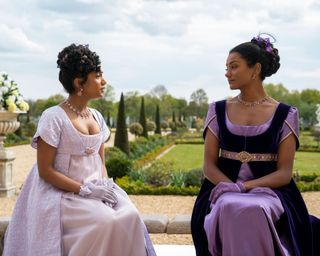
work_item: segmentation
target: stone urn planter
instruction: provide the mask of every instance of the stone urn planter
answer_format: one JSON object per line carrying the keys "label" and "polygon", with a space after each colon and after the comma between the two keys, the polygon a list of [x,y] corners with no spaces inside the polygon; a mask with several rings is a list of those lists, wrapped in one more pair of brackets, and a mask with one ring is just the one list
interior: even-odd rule
{"label": "stone urn planter", "polygon": [[15,194],[15,187],[13,183],[13,162],[15,158],[13,150],[9,150],[4,147],[4,141],[7,134],[15,131],[19,128],[20,124],[17,119],[18,115],[26,112],[18,111],[16,112],[0,111],[0,197],[6,197],[11,196]]}

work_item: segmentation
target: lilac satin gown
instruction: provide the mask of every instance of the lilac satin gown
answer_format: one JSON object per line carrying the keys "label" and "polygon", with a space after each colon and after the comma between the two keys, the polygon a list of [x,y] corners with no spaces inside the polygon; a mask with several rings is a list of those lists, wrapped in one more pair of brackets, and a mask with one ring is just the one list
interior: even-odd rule
{"label": "lilac satin gown", "polygon": [[[265,188],[267,193],[263,192],[257,193],[236,193],[230,192],[222,194],[211,208],[211,212],[205,216],[204,227],[207,237],[209,250],[212,255],[243,256],[257,255],[262,256],[274,255],[275,251],[279,251],[281,255],[291,255],[291,251],[290,244],[285,234],[277,234],[275,227],[275,223],[280,217],[284,210],[280,200],[274,192],[270,188]],[[250,136],[264,133],[271,123],[272,118],[264,124],[257,126],[244,126],[231,123],[226,115],[227,128],[233,133],[237,135]],[[280,132],[280,143],[288,137],[292,133],[298,137],[298,113],[295,108],[291,108],[287,118]],[[238,181],[244,181],[254,179],[249,166],[247,163],[243,163],[239,172]],[[209,130],[218,138],[219,130],[215,114],[213,114],[208,125]]]}
{"label": "lilac satin gown", "polygon": [[[87,255],[102,256],[106,255],[117,256],[154,256],[155,252],[149,236],[136,208],[130,200],[126,192],[116,185],[115,189],[118,199],[117,205],[112,208],[98,200],[84,198],[76,194],[59,190],[39,177],[37,164],[35,164],[24,183],[23,188],[16,203],[14,211],[5,236],[4,256],[27,255],[27,256],[48,255],[56,256],[63,255],[76,256]],[[95,179],[101,179],[105,170],[103,166],[104,164],[98,152],[100,147],[109,136],[110,132],[101,114],[95,110],[90,109],[100,126],[100,132],[92,135],[81,134],[73,125],[66,113],[61,107],[55,106],[46,110],[39,121],[37,130],[32,142],[32,147],[37,148],[37,142],[39,137],[57,150],[54,165],[56,170],[73,179],[82,183]]]}

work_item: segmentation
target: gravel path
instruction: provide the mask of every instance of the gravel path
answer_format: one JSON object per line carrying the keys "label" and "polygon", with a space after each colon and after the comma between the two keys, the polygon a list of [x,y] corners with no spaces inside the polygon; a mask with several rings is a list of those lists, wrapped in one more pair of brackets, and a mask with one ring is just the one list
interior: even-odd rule
{"label": "gravel path", "polygon": [[[194,202],[196,197],[192,196],[138,196],[132,195],[130,198],[136,206],[141,214],[162,214],[167,215],[170,219],[177,215],[191,214]],[[29,145],[10,147],[9,149],[14,151],[16,158],[13,167],[13,181],[16,186],[18,191],[35,162],[36,156],[36,150],[32,149]],[[151,237],[155,244],[192,244],[191,235],[176,235],[152,234]],[[320,217],[320,192],[307,192],[302,194],[305,200],[310,213]],[[10,216],[12,212],[17,196],[17,195],[10,198],[0,198],[0,216]]]}

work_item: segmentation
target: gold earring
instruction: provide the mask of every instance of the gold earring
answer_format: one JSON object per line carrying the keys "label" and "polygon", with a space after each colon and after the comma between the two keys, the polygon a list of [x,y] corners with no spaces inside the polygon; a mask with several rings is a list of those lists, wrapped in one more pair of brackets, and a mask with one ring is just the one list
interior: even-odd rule
{"label": "gold earring", "polygon": [[77,93],[77,94],[79,97],[83,95],[82,94],[83,89],[81,88]]}

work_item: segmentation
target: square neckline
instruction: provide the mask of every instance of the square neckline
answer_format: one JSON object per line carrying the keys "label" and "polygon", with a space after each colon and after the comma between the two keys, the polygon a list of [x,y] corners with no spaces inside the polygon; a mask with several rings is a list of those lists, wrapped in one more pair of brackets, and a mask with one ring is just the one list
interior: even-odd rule
{"label": "square neckline", "polygon": [[57,105],[57,107],[59,107],[64,114],[66,119],[68,120],[68,122],[73,129],[78,134],[82,136],[89,137],[94,137],[98,135],[101,135],[102,131],[99,123],[94,112],[93,112],[91,108],[88,108],[91,113],[93,116],[95,120],[99,127],[99,132],[94,134],[85,134],[79,131],[73,124],[66,112],[60,105]]}
{"label": "square neckline", "polygon": [[226,107],[225,111],[226,121],[232,125],[238,127],[243,127],[250,128],[250,127],[254,128],[262,126],[269,125],[272,121],[277,110],[280,104],[281,103],[278,103],[273,112],[273,113],[264,123],[256,125],[247,125],[237,124],[231,121],[228,115],[227,106],[227,101],[226,103]]}

